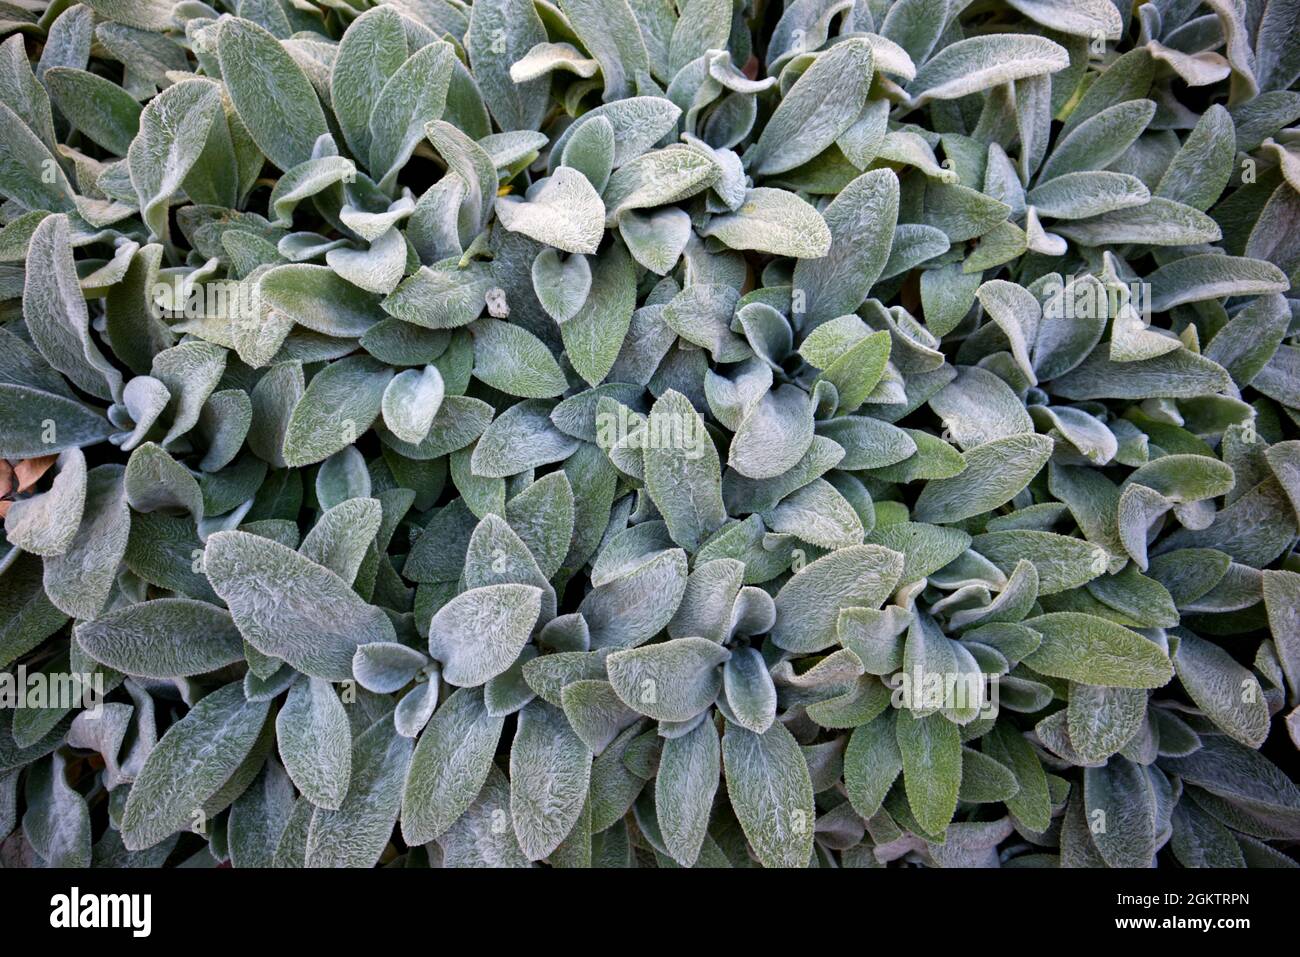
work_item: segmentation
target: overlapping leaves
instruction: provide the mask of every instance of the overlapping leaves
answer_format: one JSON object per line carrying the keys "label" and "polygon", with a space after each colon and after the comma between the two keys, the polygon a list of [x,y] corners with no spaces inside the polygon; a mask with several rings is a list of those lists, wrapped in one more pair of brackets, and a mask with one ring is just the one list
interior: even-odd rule
{"label": "overlapping leaves", "polygon": [[1018,0],[990,4],[665,1],[113,3],[17,4],[27,22],[0,46],[0,475],[6,554],[0,562],[0,668],[104,696],[0,707],[0,862],[65,866],[231,862],[236,866],[692,866],[1279,865],[1300,834],[1300,791],[1270,757],[1300,743],[1300,325],[1300,147],[1296,3],[1275,0],[1253,15],[1236,6]]}

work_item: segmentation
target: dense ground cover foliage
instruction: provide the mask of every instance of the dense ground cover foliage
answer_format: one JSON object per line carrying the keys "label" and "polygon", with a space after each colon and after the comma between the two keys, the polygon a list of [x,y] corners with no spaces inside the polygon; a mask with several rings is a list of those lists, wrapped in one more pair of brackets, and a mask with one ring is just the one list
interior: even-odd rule
{"label": "dense ground cover foliage", "polygon": [[1300,299],[1300,44],[1295,0],[855,0],[396,0],[0,0],[0,510],[0,862],[9,865],[462,866],[1294,866],[1300,792],[1286,769],[1300,740]]}

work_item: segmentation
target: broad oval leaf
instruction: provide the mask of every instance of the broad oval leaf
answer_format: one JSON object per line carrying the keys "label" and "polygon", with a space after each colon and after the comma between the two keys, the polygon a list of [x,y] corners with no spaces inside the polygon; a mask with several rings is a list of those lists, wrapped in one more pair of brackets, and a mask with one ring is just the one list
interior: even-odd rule
{"label": "broad oval leaf", "polygon": [[261,736],[271,703],[246,701],[241,683],[235,681],[206,696],[164,734],[147,759],[131,789],[122,816],[122,840],[129,850],[142,850],[153,846],[177,831],[188,828],[195,813],[232,778]]}
{"label": "broad oval leaf", "polygon": [[293,783],[315,807],[338,809],[347,793],[351,776],[352,756],[352,735],[346,711],[331,685],[323,679],[301,678],[294,684],[276,718],[276,736],[281,759]]}
{"label": "broad oval leaf", "polygon": [[454,598],[435,613],[429,626],[429,653],[442,664],[442,677],[450,684],[465,687],[477,686],[506,670],[514,661],[526,643],[540,614],[542,590],[534,586],[518,584],[499,584],[473,588]]}
{"label": "broad oval leaf", "polygon": [[813,791],[808,765],[796,741],[783,724],[775,722],[761,735],[728,722],[723,739],[723,760],[729,797],[746,837],[764,867],[807,867],[813,852]]}
{"label": "broad oval leaf", "polygon": [[463,688],[453,693],[437,710],[422,734],[413,754],[403,790],[401,823],[403,835],[409,845],[423,844],[441,837],[471,805],[487,778],[504,722],[504,717],[490,715],[485,708],[483,694],[479,689]]}
{"label": "broad oval leaf", "polygon": [[285,546],[247,532],[225,531],[210,535],[203,556],[203,568],[215,591],[226,603],[242,636],[261,652],[284,660],[306,674],[332,681],[349,680],[352,675],[352,658],[358,645],[370,641],[395,641],[393,623],[377,608],[367,604],[334,572],[305,558]]}
{"label": "broad oval leaf", "polygon": [[76,628],[77,642],[91,658],[126,674],[152,678],[178,678],[210,672],[244,659],[243,640],[229,613],[214,605],[185,598],[162,598],[126,606]]}
{"label": "broad oval leaf", "polygon": [[319,137],[327,132],[325,117],[316,93],[299,65],[274,36],[255,23],[237,17],[222,22],[217,41],[217,53],[227,90],[241,121],[258,148],[279,168],[286,171],[311,158],[314,145]]}

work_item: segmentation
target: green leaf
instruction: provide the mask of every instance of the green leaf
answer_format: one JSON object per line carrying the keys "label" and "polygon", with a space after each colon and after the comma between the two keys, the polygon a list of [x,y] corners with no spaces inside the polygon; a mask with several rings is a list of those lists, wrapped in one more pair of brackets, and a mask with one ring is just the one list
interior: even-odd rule
{"label": "green leaf", "polygon": [[600,64],[604,82],[604,100],[608,102],[630,96],[638,71],[649,71],[648,56],[636,18],[626,0],[561,0],[559,7],[583,45]]}
{"label": "green leaf", "polygon": [[[0,455],[10,460],[19,460],[95,444],[107,438],[113,431],[111,424],[92,408],[65,396],[19,385],[0,384]],[[45,442],[45,438],[53,438],[53,442]]]}
{"label": "green leaf", "polygon": [[1004,802],[1013,815],[1028,829],[1041,834],[1051,826],[1052,802],[1046,774],[1038,757],[1029,743],[1015,728],[999,722],[983,740],[983,751],[990,757],[1012,770],[1018,785],[1018,792]]}
{"label": "green leaf", "polygon": [[53,210],[57,212],[68,212],[74,209],[74,192],[63,171],[46,146],[32,131],[18,114],[5,103],[0,102],[0,135],[8,146],[0,159],[0,192],[27,210]]}
{"label": "green leaf", "polygon": [[177,831],[190,828],[206,803],[232,779],[262,734],[270,706],[269,702],[251,702],[245,699],[241,683],[235,682],[216,690],[197,702],[182,719],[170,727],[149,755],[129,793],[121,820],[122,839],[128,850],[141,850],[154,846]]}
{"label": "green leaf", "polygon": [[1269,709],[1260,683],[1251,671],[1237,663],[1227,651],[1187,631],[1179,629],[1177,649],[1173,657],[1174,666],[1180,682],[1188,694],[1206,716],[1232,738],[1252,748],[1259,748],[1269,733]]}
{"label": "green leaf", "polygon": [[1185,867],[1246,867],[1245,860],[1232,832],[1192,801],[1180,801],[1173,809],[1170,848],[1179,862]]}
{"label": "green leaf", "polygon": [[355,740],[350,781],[347,796],[337,810],[318,808],[313,813],[306,840],[305,867],[373,867],[380,858],[390,839],[401,805],[401,785],[406,776],[413,748],[412,740],[397,733],[390,718],[385,714]]}
{"label": "green leaf", "polygon": [[649,417],[647,443],[643,451],[647,491],[667,523],[672,539],[684,547],[694,550],[706,536],[721,526],[726,517],[721,491],[721,469],[719,457],[702,419],[685,396],[670,389],[655,402]]}
{"label": "green leaf", "polygon": [[1010,573],[1023,558],[1034,564],[1039,580],[1039,595],[1050,595],[1079,586],[1105,573],[1109,565],[1111,555],[1105,549],[1081,539],[1033,529],[1012,529],[990,532],[973,538],[972,548],[992,561],[1005,573]]}
{"label": "green leaf", "polygon": [[553,424],[550,416],[551,404],[536,400],[527,400],[510,407],[494,420],[480,438],[472,454],[471,467],[475,475],[502,478],[519,474],[529,469],[566,459],[578,448],[578,440],[559,431]]}
{"label": "green leaf", "polygon": [[905,559],[900,581],[905,584],[923,579],[957,559],[971,544],[970,536],[959,529],[914,522],[896,522],[874,530],[868,537],[870,542],[903,554]]}
{"label": "green leaf", "polygon": [[1087,219],[1054,224],[1053,230],[1065,238],[1087,246],[1097,246],[1135,242],[1147,245],[1176,246],[1213,242],[1221,238],[1222,230],[1215,221],[1195,208],[1154,195],[1147,204],[1109,212]]}
{"label": "green leaf", "polygon": [[508,818],[511,795],[511,784],[495,765],[490,765],[486,783],[469,808],[443,836],[438,842],[443,849],[443,867],[530,867],[531,863],[521,850],[513,828],[499,826]]}
{"label": "green leaf", "polygon": [[49,488],[44,492],[12,502],[4,518],[4,533],[10,543],[33,555],[54,556],[64,554],[72,543],[82,519],[87,491],[87,472],[84,454],[78,449],[71,449],[60,454],[56,462],[57,472]]}
{"label": "green leaf", "polygon": [[807,763],[793,736],[783,724],[775,722],[761,735],[728,722],[723,739],[723,760],[729,799],[749,843],[764,867],[807,867],[813,852],[813,824],[815,815],[812,784]]}
{"label": "green leaf", "polygon": [[242,636],[260,652],[283,660],[308,675],[336,682],[352,678],[352,659],[357,645],[370,641],[394,641],[395,635],[391,622],[379,609],[365,603],[339,575],[280,544],[243,531],[223,531],[209,536],[203,559],[205,571],[215,591],[225,601]]}
{"label": "green leaf", "polygon": [[674,859],[683,867],[694,866],[706,837],[714,795],[717,791],[721,769],[721,750],[717,731],[712,721],[705,719],[685,735],[668,739],[664,745],[655,786],[656,814],[665,845]]}
{"label": "green leaf", "polygon": [[1233,118],[1221,104],[1211,104],[1201,117],[1165,170],[1154,190],[1154,194],[1202,210],[1209,209],[1219,197],[1230,178],[1235,157],[1236,139]]}
{"label": "green leaf", "polygon": [[802,459],[813,441],[813,409],[807,395],[797,388],[783,386],[765,394],[746,412],[737,425],[728,456],[728,465],[741,474],[754,479],[769,479],[785,474]]}
{"label": "green leaf", "polygon": [[386,82],[408,58],[408,47],[402,19],[395,7],[379,6],[366,11],[350,23],[340,40],[330,77],[330,105],[352,154],[361,158],[369,158],[371,139],[369,121],[375,105]]}
{"label": "green leaf", "polygon": [[422,266],[400,284],[381,304],[384,311],[397,318],[417,326],[435,330],[455,328],[469,324],[482,313],[486,294],[492,284],[490,272],[479,264],[471,264],[465,269],[433,268]]}
{"label": "green leaf", "polygon": [[1162,759],[1161,764],[1171,773],[1202,790],[1197,792],[1197,801],[1220,816],[1226,815],[1229,824],[1270,837],[1294,833],[1300,808],[1300,793],[1285,772],[1257,751],[1240,744],[1225,735],[1202,735],[1200,748],[1183,757]]}
{"label": "green leaf", "polygon": [[476,378],[508,394],[529,398],[544,398],[560,395],[567,387],[567,381],[550,351],[538,338],[522,328],[499,320],[484,318],[471,329],[474,339],[474,374]]}
{"label": "green leaf", "polygon": [[1173,669],[1167,656],[1158,645],[1135,632],[1096,616],[1074,612],[1058,612],[1027,619],[1024,625],[1042,634],[1043,640],[1038,649],[1024,659],[1026,664],[1043,674],[1083,683],[1115,688],[1149,688],[1163,686],[1173,675]]}
{"label": "green leaf", "polygon": [[125,488],[128,502],[135,511],[142,513],[158,511],[187,511],[198,521],[202,521],[204,510],[201,492],[197,482],[187,469],[155,443],[145,443],[134,450],[129,458],[125,475]]}
{"label": "green leaf", "polygon": [[476,82],[484,94],[486,104],[502,130],[533,130],[541,127],[548,101],[549,81],[532,78],[516,81],[512,66],[537,46],[546,42],[547,33],[536,10],[531,4],[517,0],[492,0],[471,9],[469,30],[465,42]]}
{"label": "green leaf", "polygon": [[878,607],[898,584],[904,565],[904,555],[877,545],[856,545],[831,552],[808,565],[791,577],[775,596],[777,619],[770,635],[772,641],[779,647],[791,652],[810,653],[823,650],[836,643],[839,612],[848,607]]}
{"label": "green leaf", "polygon": [[1300,684],[1300,600],[1300,574],[1282,570],[1264,570],[1262,577],[1263,599],[1281,666],[1294,695]]}
{"label": "green leaf", "polygon": [[608,681],[585,679],[567,683],[560,692],[561,705],[571,726],[590,751],[599,756],[608,747],[623,729],[637,722],[640,717],[621,701]]}
{"label": "green leaf", "polygon": [[588,80],[599,72],[600,66],[598,61],[584,56],[582,52],[569,43],[538,42],[521,57],[514,60],[509,69],[509,77],[515,84],[523,85],[553,72],[564,71]]}
{"label": "green leaf", "polygon": [[1052,453],[1054,443],[1045,436],[1026,434],[1007,437],[982,444],[965,453],[966,467],[959,477],[929,480],[917,500],[914,511],[918,520],[934,523],[953,522],[992,510],[1007,502],[1022,490],[1040,470]]}
{"label": "green leaf", "polygon": [[1280,294],[1259,297],[1235,314],[1230,321],[1217,332],[1204,348],[1204,355],[1220,365],[1241,385],[1249,384],[1266,366],[1277,351],[1291,316],[1285,300]]}
{"label": "green leaf", "polygon": [[895,712],[887,711],[854,729],[844,754],[844,779],[846,792],[855,811],[864,818],[872,818],[879,811],[886,795],[904,766],[895,726],[896,721]]}
{"label": "green leaf", "polygon": [[248,20],[234,18],[222,21],[217,41],[217,54],[226,88],[240,119],[258,148],[279,168],[286,171],[311,158],[316,140],[327,131],[325,117],[315,91],[301,68],[272,34]]}
{"label": "green leaf", "polygon": [[463,688],[453,693],[436,712],[421,736],[413,754],[402,797],[402,834],[409,845],[424,844],[442,837],[472,804],[492,770],[492,762],[505,718],[491,715],[485,710],[483,693],[477,689]]}
{"label": "green leaf", "polygon": [[1065,173],[1041,184],[1027,194],[1026,202],[1034,207],[1038,215],[1057,219],[1083,219],[1120,209],[1144,205],[1151,197],[1145,184],[1130,174],[1099,170]]}
{"label": "green leaf", "polygon": [[284,460],[289,466],[299,466],[321,461],[343,448],[353,444],[373,423],[380,413],[384,392],[393,376],[392,369],[367,356],[352,356],[332,363],[318,373],[310,382],[289,417],[283,440]]}
{"label": "green leaf", "polygon": [[424,136],[426,125],[442,118],[455,57],[452,45],[436,40],[415,52],[388,78],[373,105],[369,119],[369,169],[381,187],[392,183]]}
{"label": "green leaf", "polygon": [[1281,292],[1289,288],[1288,279],[1282,271],[1269,262],[1243,257],[1205,254],[1188,257],[1163,265],[1145,278],[1151,285],[1151,310],[1163,312],[1182,304],[1234,296],[1250,296]]}
{"label": "green leaf", "polygon": [[930,407],[942,420],[953,442],[968,450],[993,441],[1033,432],[1033,422],[1011,389],[1002,379],[982,368],[962,365],[954,379],[930,399]]}
{"label": "green leaf", "polygon": [[59,66],[46,70],[43,80],[54,103],[73,125],[95,143],[117,156],[126,156],[139,129],[142,106],[124,90],[111,81],[85,70]]}
{"label": "green leaf", "polygon": [[534,700],[519,713],[518,726],[510,754],[510,812],[515,834],[525,858],[539,860],[551,854],[571,831],[586,804],[592,769],[591,753],[570,726],[562,711],[542,701]]}
{"label": "green leaf", "polygon": [[445,384],[442,376],[435,365],[427,365],[422,369],[407,369],[397,374],[386,386],[380,403],[385,426],[401,441],[417,445],[427,437],[445,395]]}
{"label": "green leaf", "polygon": [[244,659],[243,641],[229,614],[217,606],[184,598],[162,598],[125,606],[93,621],[82,623],[76,630],[77,643],[91,658],[126,674],[154,678],[176,678],[207,673]]}
{"label": "green leaf", "polygon": [[113,21],[138,30],[162,32],[172,27],[172,8],[165,0],[90,0],[88,5],[100,16],[107,20]]}
{"label": "green leaf", "polygon": [[872,75],[873,63],[871,43],[861,38],[851,38],[835,45],[819,56],[786,93],[756,142],[744,156],[746,167],[755,175],[769,175],[788,171],[808,161],[828,147],[857,120],[863,109]]}
{"label": "green leaf", "polygon": [[832,237],[829,227],[818,211],[794,194],[780,189],[759,187],[747,191],[744,201],[736,211],[713,217],[700,234],[707,237],[715,237],[733,249],[752,250],[801,259],[815,259],[825,256],[830,250]]}
{"label": "green leaf", "polygon": [[1090,826],[1093,840],[1103,858],[1110,867],[1149,867],[1158,848],[1163,825],[1160,819],[1163,804],[1166,815],[1170,804],[1169,785],[1158,770],[1142,766],[1116,756],[1104,766],[1084,769],[1084,788],[1085,808],[1090,820],[1100,822],[1099,826]]}
{"label": "green leaf", "polygon": [[912,59],[920,62],[929,58],[943,30],[948,11],[946,5],[930,0],[900,0],[889,8],[880,26],[880,35],[902,46]]}
{"label": "green leaf", "polygon": [[329,809],[340,809],[349,787],[352,763],[352,735],[346,711],[331,685],[322,679],[302,677],[294,684],[276,718],[276,734],[280,757],[293,783],[313,806]]}
{"label": "green leaf", "polygon": [[1082,758],[1091,762],[1102,762],[1123,748],[1139,731],[1146,718],[1148,697],[1143,689],[1111,688],[1075,683],[1071,683],[1067,717],[1070,743]]}
{"label": "green leaf", "polygon": [[940,714],[917,717],[904,708],[898,712],[895,729],[908,803],[917,820],[926,831],[933,834],[942,834],[950,823],[956,809],[962,769],[959,733],[957,727]]}
{"label": "green leaf", "polygon": [[542,590],[534,586],[518,584],[495,584],[471,589],[451,600],[436,612],[429,627],[429,653],[442,664],[442,676],[450,684],[465,687],[480,685],[509,668],[527,642],[540,613]]}
{"label": "green leaf", "polygon": [[391,694],[401,689],[416,678],[417,674],[428,662],[427,657],[418,651],[396,642],[372,642],[358,646],[354,655],[353,672],[359,684],[367,690],[381,694]]}
{"label": "green leaf", "polygon": [[767,666],[756,649],[747,647],[734,649],[731,656],[723,665],[723,684],[728,707],[737,724],[757,734],[762,734],[770,727],[775,718],[777,704],[777,693]]}
{"label": "green leaf", "polygon": [[[829,252],[817,260],[802,260],[794,267],[793,286],[804,293],[804,322],[811,325],[851,312],[860,306],[889,259],[899,207],[899,180],[892,170],[882,169],[864,173],[843,188],[822,214],[831,236]],[[851,402],[845,401],[842,405],[852,409]]]}
{"label": "green leaf", "polygon": [[598,117],[582,125],[565,144],[562,160],[562,167],[570,167],[582,173],[599,194],[606,186],[613,168],[614,155],[617,149],[612,123],[606,117]]}
{"label": "green leaf", "polygon": [[231,864],[236,868],[273,867],[275,850],[293,812],[295,800],[293,785],[285,772],[273,759],[266,763],[249,789],[232,805],[227,824]]}
{"label": "green leaf", "polygon": [[465,183],[466,197],[461,208],[462,234],[477,235],[486,224],[495,202],[498,178],[492,159],[485,150],[454,126],[440,119],[426,124],[425,135],[448,166]]}
{"label": "green leaf", "polygon": [[710,155],[686,145],[673,145],[635,157],[611,174],[602,196],[606,209],[607,226],[617,223],[622,214],[628,211],[663,206],[689,198],[715,184],[721,175],[721,169]]}
{"label": "green leaf", "polygon": [[[122,376],[100,351],[91,335],[87,308],[79,286],[72,252],[69,219],[62,215],[52,215],[42,220],[31,237],[25,262],[25,280],[22,290],[22,314],[33,344],[51,367],[65,375],[80,389],[102,399],[119,395],[122,387]],[[69,410],[65,411],[79,431],[87,430],[89,425]],[[15,384],[40,387],[35,383],[21,382]]]}
{"label": "green leaf", "polygon": [[85,868],[91,865],[91,822],[85,799],[67,783],[66,758],[56,752],[48,761],[42,761],[32,766],[28,773],[25,794],[27,808],[22,820],[22,833],[46,866],[60,868]]}
{"label": "green leaf", "polygon": [[561,335],[567,356],[575,371],[590,385],[595,386],[607,377],[618,358],[630,325],[636,304],[636,282],[634,266],[630,256],[616,243],[599,258],[594,268],[591,290],[579,312],[561,325]]}
{"label": "green leaf", "polygon": [[563,165],[534,190],[530,190],[528,200],[515,200],[508,196],[499,199],[496,207],[498,219],[503,227],[569,253],[594,254],[603,236],[605,207],[589,180],[579,171]]}
{"label": "green leaf", "polygon": [[326,335],[346,338],[362,336],[374,325],[386,317],[376,297],[361,290],[356,285],[345,280],[329,267],[304,264],[290,264],[275,267],[262,274],[257,281],[257,292],[263,303],[277,314],[304,327]]}
{"label": "green leaf", "polygon": [[579,609],[590,630],[590,640],[592,648],[631,648],[643,644],[669,624],[679,606],[688,583],[686,555],[681,549],[667,549],[656,554],[620,576],[596,586],[585,596]]}
{"label": "green leaf", "polygon": [[557,471],[541,478],[507,502],[506,519],[525,544],[547,578],[553,577],[563,562],[573,538],[575,506],[573,489],[564,471]]}
{"label": "green leaf", "polygon": [[660,96],[634,96],[609,102],[581,114],[556,140],[551,149],[549,168],[553,170],[560,161],[569,140],[587,123],[603,118],[613,126],[615,150],[612,166],[617,169],[644,153],[676,127],[683,110],[670,100]]}
{"label": "green leaf", "polygon": [[606,660],[610,682],[621,700],[636,711],[661,721],[688,721],[712,705],[722,685],[722,674],[719,668],[729,657],[729,652],[719,644],[704,638],[689,637],[612,652]]}
{"label": "green leaf", "polygon": [[1015,776],[1006,766],[982,753],[963,746],[962,751],[962,776],[959,800],[974,803],[989,803],[1002,802],[1014,797],[1020,789]]}
{"label": "green leaf", "polygon": [[533,263],[531,273],[533,288],[541,305],[550,317],[562,325],[578,313],[590,293],[592,278],[591,265],[584,255],[574,255],[562,258],[560,252],[552,247],[540,251]]}
{"label": "green leaf", "polygon": [[1069,65],[1066,49],[1044,37],[1019,34],[986,34],[958,41],[946,46],[921,67],[907,89],[916,106],[934,100],[951,100],[1012,81],[1060,70]]}
{"label": "green leaf", "polygon": [[153,238],[168,239],[168,203],[197,163],[214,122],[223,122],[220,87],[209,81],[195,79],[175,84],[147,104],[139,118],[139,131],[131,143],[128,158],[131,180],[137,194],[143,218]]}
{"label": "green leaf", "polygon": [[1105,169],[1123,154],[1143,132],[1151,121],[1158,107],[1152,100],[1137,99],[1114,104],[1082,122],[1067,135],[1060,139],[1042,167],[1040,178],[1043,183],[1060,176],[1081,171]]}
{"label": "green leaf", "polygon": [[1123,20],[1114,6],[1106,0],[1033,0],[1009,0],[1009,5],[1039,24],[1070,35],[1091,38],[1098,33],[1111,40],[1119,39],[1123,29]]}
{"label": "green leaf", "polygon": [[59,555],[46,557],[44,563],[44,589],[52,604],[71,617],[87,620],[96,618],[108,600],[129,539],[131,516],[126,497],[124,471],[120,466],[102,465],[88,472],[84,517],[67,548]]}
{"label": "green leaf", "polygon": [[792,535],[819,547],[833,549],[850,547],[861,543],[863,535],[862,521],[848,500],[828,482],[822,479],[815,479],[781,501],[774,509],[764,514],[764,519],[773,532]]}

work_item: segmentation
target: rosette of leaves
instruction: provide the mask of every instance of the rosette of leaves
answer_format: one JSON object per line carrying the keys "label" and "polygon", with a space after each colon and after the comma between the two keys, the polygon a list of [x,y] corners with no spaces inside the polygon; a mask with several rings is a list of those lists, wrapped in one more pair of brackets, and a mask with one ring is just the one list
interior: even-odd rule
{"label": "rosette of leaves", "polygon": [[1009,2],[758,0],[397,0],[393,2],[86,0],[5,5],[0,24],[0,501],[0,662],[9,684],[64,690],[0,707],[0,858],[6,865],[465,866],[1294,866],[1300,791],[1284,769],[1300,737],[1300,332],[1293,293],[1300,270],[1300,53],[1297,4]]}

